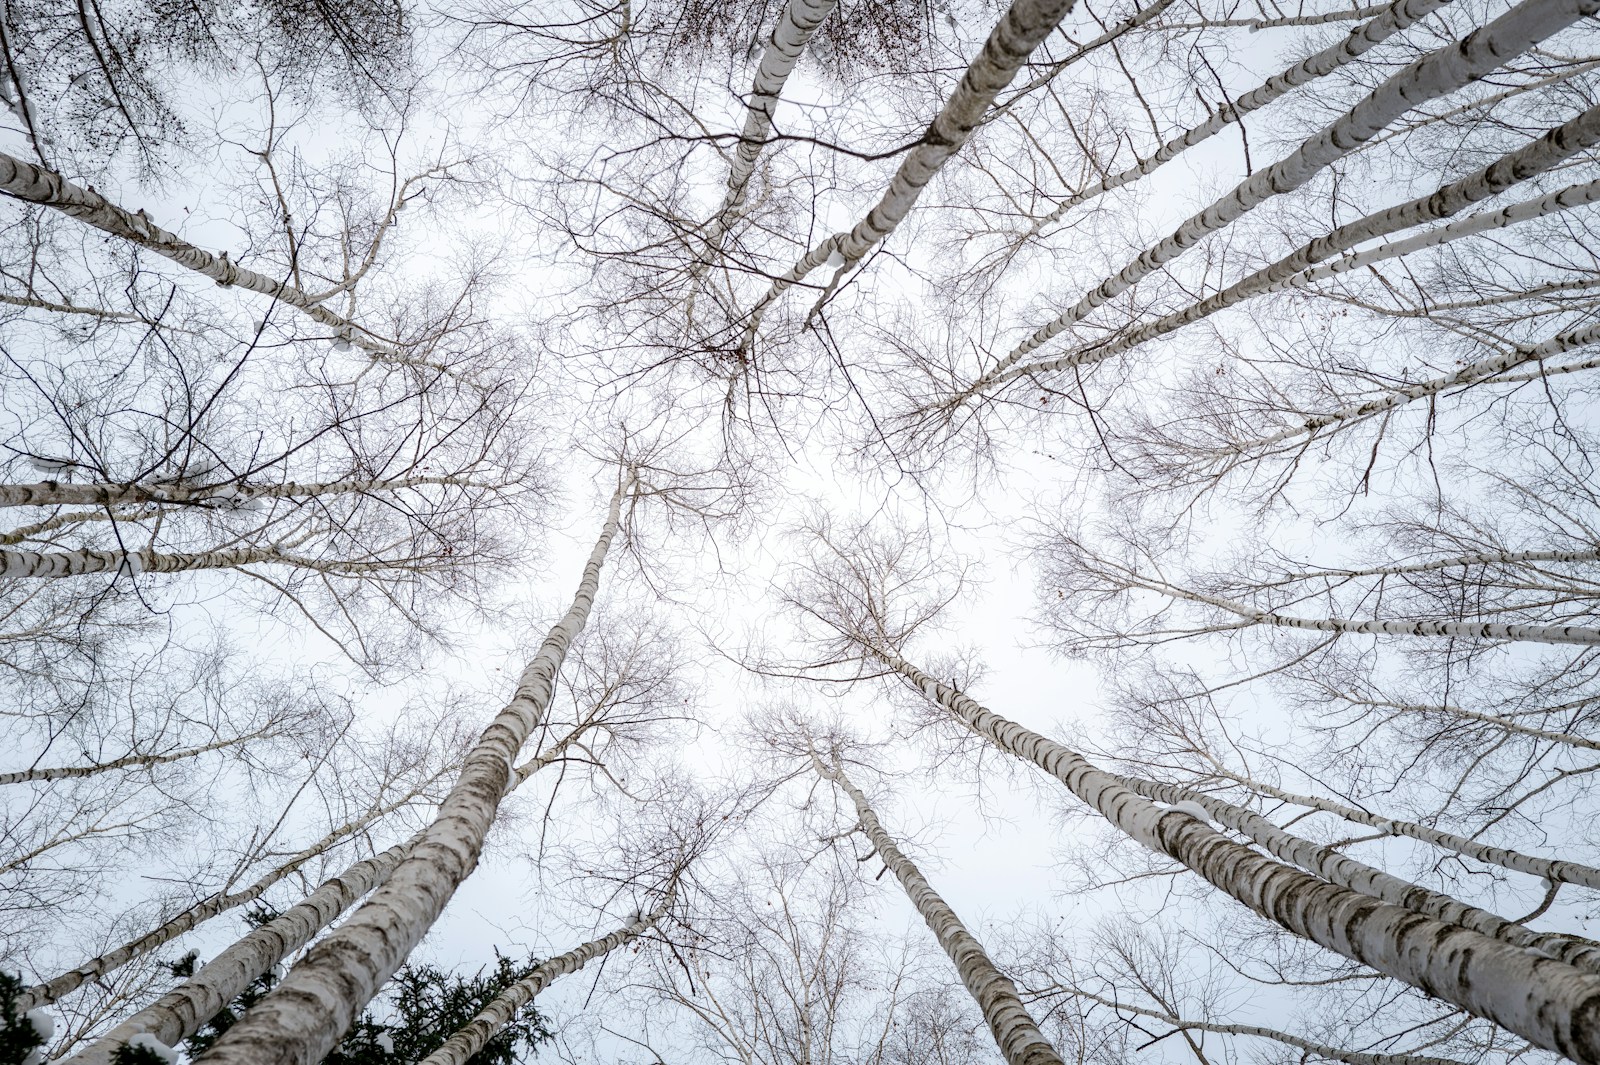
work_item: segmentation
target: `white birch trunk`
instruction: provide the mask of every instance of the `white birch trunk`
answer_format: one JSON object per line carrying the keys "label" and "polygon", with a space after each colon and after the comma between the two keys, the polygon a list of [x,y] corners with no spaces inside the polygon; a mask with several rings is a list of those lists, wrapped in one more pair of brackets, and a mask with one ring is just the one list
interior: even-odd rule
{"label": "white birch trunk", "polygon": [[413,790],[401,798],[374,809],[365,815],[337,827],[315,843],[294,855],[241,891],[214,895],[188,908],[148,933],[21,993],[17,1001],[18,1010],[24,1011],[60,998],[86,983],[162,946],[214,916],[256,900],[270,888],[311,860],[367,826],[411,801],[421,791]]}
{"label": "white birch trunk", "polygon": [[1482,77],[1580,19],[1600,11],[1600,0],[1527,0],[1461,40],[1424,56],[1384,82],[1349,112],[1306,141],[1290,155],[1241,182],[1234,190],[1185,222],[1171,234],[1082,297],[1080,301],[1029,336],[963,392],[968,395],[987,390],[1017,362],[1198,243],[1204,237],[1222,229],[1267,200],[1298,189],[1319,172],[1361,146],[1406,112]]}
{"label": "white birch trunk", "polygon": [[1578,735],[1530,726],[1501,716],[1480,712],[1453,705],[1427,705],[1361,700],[1346,698],[1349,703],[1425,716],[1443,715],[1486,724],[1516,734],[1582,749],[1600,751],[1600,742]]}
{"label": "white birch trunk", "polygon": [[[118,1048],[139,1033],[149,1033],[168,1046],[177,1046],[269,969],[300,948],[368,892],[381,885],[423,837],[422,833],[354,865],[327,881],[304,900],[219,953],[186,982],[128,1019],[68,1060],[75,1065],[110,1065]],[[559,739],[548,751],[518,767],[507,787],[507,795],[555,759],[585,731],[582,726]]]}
{"label": "white birch trunk", "polygon": [[955,966],[966,988],[979,1006],[995,1040],[1008,1065],[1063,1065],[1062,1059],[1041,1032],[1023,1004],[1012,981],[996,967],[979,941],[967,930],[958,916],[896,845],[880,822],[864,794],[851,782],[837,761],[829,768],[813,752],[812,761],[819,775],[837,784],[853,802],[861,828],[886,866],[896,875],[908,897]]}
{"label": "white birch trunk", "polygon": [[1471,236],[1490,232],[1528,221],[1535,220],[1600,201],[1600,179],[1585,184],[1572,186],[1494,211],[1482,212],[1424,233],[1345,256],[1338,260],[1307,271],[1291,279],[1287,284],[1294,287],[1305,287],[1313,283],[1375,263]]}
{"label": "white birch trunk", "polygon": [[[837,7],[837,0],[787,0],[760,60],[746,107],[746,117],[730,168],[724,199],[701,237],[701,255],[690,271],[691,283],[696,283],[709,270],[733,224],[744,214],[748,185],[771,131],[786,79],[793,71],[817,27]],[[690,291],[687,315],[693,321],[695,294]]]}
{"label": "white birch trunk", "polygon": [[170,573],[209,569],[234,568],[257,563],[283,564],[333,574],[353,574],[390,568],[390,564],[381,561],[321,560],[290,554],[277,546],[220,549],[200,552],[174,552],[80,549],[63,552],[45,552],[0,550],[0,579],[56,579],[96,573],[123,573],[131,576],[143,573]]}
{"label": "white birch trunk", "polygon": [[158,505],[147,509],[120,513],[112,509],[60,511],[50,518],[24,526],[18,527],[0,536],[0,546],[11,546],[37,537],[41,534],[74,525],[107,521],[130,523],[139,523],[156,517],[162,512]]}
{"label": "white birch trunk", "polygon": [[1063,217],[1068,211],[1100,195],[1147,176],[1178,155],[1298,87],[1333,72],[1447,4],[1451,0],[1400,0],[1387,8],[1376,8],[1377,16],[1354,30],[1343,40],[1311,56],[1229,102],[1221,103],[1215,113],[1205,122],[1167,141],[1148,158],[1071,196],[1030,227],[1027,238]]}
{"label": "white birch trunk", "polygon": [[109,311],[98,308],[59,303],[33,297],[25,297],[0,293],[0,304],[29,309],[46,310],[54,313],[83,315],[104,320],[117,321],[146,322],[146,317],[132,312],[121,312]]}
{"label": "white birch trunk", "polygon": [[1511,383],[1518,383],[1538,380],[1540,381],[1566,374],[1575,373],[1600,367],[1600,356],[1593,356],[1574,362],[1548,366],[1539,365],[1532,369],[1511,373],[1499,373],[1486,383],[1497,385]]}
{"label": "white birch trunk", "polygon": [[283,982],[202,1057],[210,1065],[264,1065],[269,1062],[311,1065],[322,1060],[346,1032],[364,1006],[398,968],[437,919],[450,897],[476,866],[486,836],[510,782],[517,752],[549,708],[556,675],[571,643],[583,629],[599,588],[600,575],[609,547],[620,526],[622,502],[634,483],[630,473],[612,498],[605,526],[588,560],[574,600],[522,674],[514,698],[490,724],[463,763],[460,776],[415,850],[380,889],[337,931],[311,948]]}
{"label": "white birch trunk", "polygon": [[[1600,341],[1600,323],[1563,332],[1535,346],[1523,346],[1471,363],[1455,372],[1412,385],[1399,387],[1378,398],[1348,405],[1333,411],[1309,417],[1299,426],[1240,444],[1230,450],[1230,454],[1246,455],[1317,434],[1322,430],[1359,421],[1453,389],[1496,380],[1516,381],[1537,378],[1540,374],[1500,376],[1506,371],[1531,362],[1539,362]],[[1592,361],[1587,360],[1575,367],[1557,367],[1555,371],[1590,368]]]}
{"label": "white birch trunk", "polygon": [[1177,597],[1213,605],[1237,615],[1252,624],[1316,631],[1373,635],[1379,634],[1427,637],[1437,636],[1483,640],[1600,646],[1600,629],[1575,625],[1555,626],[1454,621],[1392,621],[1384,620],[1356,621],[1340,618],[1306,618],[1253,609],[1247,605],[1223,598],[1166,586],[1156,586],[1152,589]]}
{"label": "white birch trunk", "polygon": [[239,483],[203,485],[73,484],[50,481],[33,484],[0,484],[0,507],[73,505],[108,507],[141,503],[240,503],[255,499],[306,498],[337,494],[387,492],[434,485],[452,485],[472,487],[494,487],[488,484],[453,476],[415,476],[383,480],[350,479],[332,482],[312,483],[286,482],[279,484],[253,486]]}
{"label": "white birch trunk", "polygon": [[422,834],[357,863],[322,884],[305,899],[220,952],[181,985],[129,1017],[88,1046],[63,1061],[62,1065],[111,1065],[118,1049],[140,1033],[149,1034],[172,1048],[194,1033],[276,964],[306,943],[368,892],[385,882],[401,861],[413,851]]}
{"label": "white birch trunk", "polygon": [[1312,570],[1289,574],[1286,579],[1296,581],[1351,577],[1396,576],[1458,568],[1508,566],[1531,562],[1540,563],[1554,562],[1559,563],[1591,562],[1600,560],[1600,547],[1576,550],[1534,550],[1510,552],[1478,552],[1423,562],[1364,568],[1331,568]]}
{"label": "white birch trunk", "polygon": [[0,579],[34,578],[41,579],[61,578],[96,573],[123,573],[131,575],[147,572],[177,572],[202,569],[225,568],[278,559],[279,553],[275,548],[238,548],[199,552],[170,552],[80,549],[62,552],[47,552],[0,550]]}
{"label": "white birch trunk", "polygon": [[1174,858],[1258,914],[1293,933],[1495,1023],[1537,1045],[1590,1065],[1600,1062],[1600,979],[1560,962],[1360,894],[1265,857],[1245,845],[1230,841],[1185,812],[1157,808],[1071,750],[1005,719],[890,653],[872,651],[931,700],[1008,752],[1037,764],[1128,836],[1152,850]]}
{"label": "white birch trunk", "polygon": [[1303,273],[1315,263],[1354,246],[1427,222],[1444,218],[1554,168],[1600,141],[1600,106],[1596,106],[1476,172],[1424,196],[1362,217],[1311,241],[1268,266],[1258,270],[1220,292],[1100,344],[1078,349],[1064,356],[1033,362],[1001,372],[992,370],[961,395],[969,395],[980,387],[992,388],[1022,376],[1049,373],[1100,362],[1261,294],[1291,287],[1299,287],[1349,269],[1438,244],[1588,204],[1600,198],[1600,181],[1570,188],[1498,211],[1488,212]]}
{"label": "white birch trunk", "polygon": [[773,284],[751,312],[741,349],[747,350],[754,339],[766,308],[791,287],[838,254],[840,271],[849,268],[894,231],[944,164],[958,152],[989,109],[998,93],[1011,83],[1020,67],[1072,8],[1074,0],[1016,0],[992,32],[918,145],[908,153],[877,205],[849,231],[831,236],[807,253]]}
{"label": "white birch trunk", "polygon": [[1118,775],[1116,781],[1142,797],[1171,804],[1193,802],[1203,809],[1213,821],[1246,836],[1274,856],[1338,885],[1404,908],[1564,962],[1593,975],[1600,975],[1600,944],[1581,937],[1537,932],[1487,911],[1374,868],[1332,849],[1297,836],[1250,810],[1189,788]]}
{"label": "white birch trunk", "polygon": [[203,275],[222,285],[248,289],[300,310],[319,323],[331,327],[351,343],[367,351],[389,357],[405,358],[393,346],[325,307],[295,286],[231,263],[225,256],[218,256],[197,247],[150,221],[143,212],[129,212],[90,188],[83,188],[42,167],[0,152],[0,194],[62,212],[100,230],[150,250],[190,270]]}
{"label": "white birch trunk", "polygon": [[815,30],[837,6],[837,0],[787,0],[759,63],[746,108],[746,117],[727,181],[725,196],[705,239],[709,249],[719,248],[729,221],[736,216],[745,203],[747,186],[768,139],[784,85],[797,64]]}
{"label": "white birch trunk", "polygon": [[1384,817],[1329,799],[1295,793],[1239,775],[1220,767],[1213,767],[1212,771],[1257,793],[1299,806],[1333,814],[1351,823],[1364,825],[1387,835],[1411,838],[1488,864],[1538,877],[1550,882],[1567,883],[1600,890],[1600,868],[1564,860],[1546,859],[1503,848],[1489,846],[1456,834],[1441,831],[1414,822]]}
{"label": "white birch trunk", "polygon": [[492,1000],[474,1019],[448,1039],[445,1044],[422,1060],[418,1065],[463,1065],[492,1038],[515,1018],[516,1014],[559,977],[576,972],[590,962],[635,939],[655,926],[670,908],[673,896],[670,891],[660,905],[653,911],[599,939],[590,941],[540,964],[529,976],[512,984]]}
{"label": "white birch trunk", "polygon": [[0,773],[0,785],[86,777],[130,767],[149,767],[192,758],[210,752],[240,745],[261,737],[271,731],[269,727],[246,734],[216,741],[212,743],[162,754],[130,754],[108,762],[78,767],[52,767]]}
{"label": "white birch trunk", "polygon": [[1456,621],[1395,621],[1383,620],[1357,621],[1340,618],[1306,618],[1257,609],[1247,604],[1144,577],[1129,569],[1118,567],[1119,574],[1129,585],[1173,598],[1212,606],[1237,616],[1246,624],[1363,635],[1392,635],[1459,638],[1588,646],[1600,645],[1600,629],[1574,625],[1557,626]]}

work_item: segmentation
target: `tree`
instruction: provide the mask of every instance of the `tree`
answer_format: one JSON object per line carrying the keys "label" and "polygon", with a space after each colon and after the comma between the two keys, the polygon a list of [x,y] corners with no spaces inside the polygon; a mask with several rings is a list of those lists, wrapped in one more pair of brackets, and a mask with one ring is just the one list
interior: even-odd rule
{"label": "tree", "polygon": [[[655,1064],[695,1051],[747,1064],[1216,1057],[1377,1065],[1498,1065],[1555,1054],[1600,1063],[1600,947],[1585,934],[1600,876],[1595,829],[1595,409],[1600,0],[1400,0],[1357,7],[1164,0],[942,4],[519,2],[55,5],[0,2],[0,381],[0,689],[12,757],[0,767],[0,950],[8,1052],[31,1052],[40,1003],[63,1022],[50,1053],[88,1065],[188,1042],[200,1062],[311,1062],[381,1055],[451,1065],[500,1051],[530,1001],[565,1019],[556,1053]],[[931,818],[998,832],[1022,802],[1069,855],[1052,900],[997,923],[961,861],[932,866]],[[457,985],[420,961],[423,938],[453,936],[471,876],[516,883],[492,903],[544,961]],[[983,669],[1022,608],[983,591],[1009,552],[1037,586],[1032,642],[1098,670],[1093,710],[1050,721],[1017,687],[1076,694],[1055,667]],[[373,1002],[421,1002],[422,986],[453,989],[427,1042],[379,1049]],[[951,970],[878,924],[888,915],[931,927]],[[170,987],[163,961],[188,950],[212,960]],[[273,915],[236,939],[223,915],[261,904]],[[544,601],[570,553],[578,592]],[[747,704],[785,711],[735,728]]]}
{"label": "tree", "polygon": [[938,979],[948,962],[924,949],[923,937],[885,937],[875,928],[870,906],[874,885],[834,848],[815,846],[799,824],[792,836],[769,841],[765,849],[710,876],[717,890],[708,895],[675,954],[655,953],[613,983],[614,993],[650,1022],[629,1034],[628,1050],[656,1056],[671,1046],[684,1046],[706,1058],[786,1065],[807,1061],[936,1060],[954,1063],[985,1061],[981,1020],[974,1030],[973,1003]]}
{"label": "tree", "polygon": [[[366,1011],[327,1060],[342,1065],[379,1065],[389,1061],[421,1061],[443,1045],[447,1036],[508,987],[532,974],[541,964],[534,958],[520,964],[498,953],[492,970],[480,969],[471,976],[452,974],[430,965],[407,965],[397,973],[385,997],[385,1016]],[[543,1020],[530,1006],[492,1038],[469,1060],[475,1065],[511,1065],[552,1037]],[[267,971],[202,1027],[182,1041],[185,1051],[195,1058],[204,1053],[251,1007],[271,991],[278,977]],[[172,964],[173,976],[191,977],[200,962],[192,954]],[[263,908],[247,914],[250,923],[259,929],[280,915]],[[137,1056],[122,1050],[116,1060]]]}
{"label": "tree", "polygon": [[846,776],[837,754],[831,755],[831,765],[823,762],[814,750],[810,753],[818,774],[836,783],[850,798],[856,810],[859,825],[886,866],[893,870],[918,910],[950,956],[973,998],[977,1001],[999,1047],[1011,1065],[1027,1062],[1060,1063],[1060,1058],[1039,1031],[1008,978],[995,967],[979,943],[908,858],[894,844],[862,792]]}
{"label": "tree", "polygon": [[[1530,998],[1575,996],[1542,1015],[1565,1017],[1594,990],[1594,962],[1587,939],[1545,941],[1526,928],[1362,864],[1316,842],[1300,838],[1248,810],[1212,799],[1200,790],[1106,773],[1079,753],[995,713],[904,659],[901,643],[926,621],[928,608],[898,604],[908,586],[900,542],[877,540],[859,531],[854,536],[822,540],[812,569],[802,574],[794,601],[821,626],[817,636],[823,669],[859,660],[895,675],[976,734],[1007,753],[1036,764],[1127,837],[1175,860],[1280,928],[1421,989],[1469,1013],[1488,1018],[1536,1044],[1581,1058],[1586,1053],[1568,1041],[1581,1029],[1541,1030],[1516,1014]],[[1278,862],[1212,828],[1212,821],[1260,846]],[[1539,975],[1530,969],[1529,955],[1562,961]],[[1432,949],[1408,951],[1405,936],[1431,936]],[[1506,967],[1499,975],[1477,978],[1475,966]],[[1449,936],[1465,937],[1455,952],[1443,947]],[[1454,957],[1452,973],[1433,968]],[[1495,1003],[1490,987],[1511,992]]]}

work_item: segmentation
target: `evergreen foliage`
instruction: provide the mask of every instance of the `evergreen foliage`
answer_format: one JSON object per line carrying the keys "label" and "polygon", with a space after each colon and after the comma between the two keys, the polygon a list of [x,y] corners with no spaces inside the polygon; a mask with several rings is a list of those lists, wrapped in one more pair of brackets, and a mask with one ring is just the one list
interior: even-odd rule
{"label": "evergreen foliage", "polygon": [[25,1014],[16,1010],[16,999],[25,986],[19,978],[0,970],[0,1065],[21,1065],[33,1056],[33,1061],[38,1059],[34,1052],[43,1047],[44,1041],[35,1026],[25,1018]]}
{"label": "evergreen foliage", "polygon": [[[326,1065],[408,1065],[426,1058],[510,985],[529,976],[540,962],[532,957],[521,964],[497,952],[494,966],[466,976],[425,964],[404,966],[386,986],[385,1009],[365,1011],[326,1060]],[[469,1065],[515,1065],[553,1037],[545,1019],[530,1005],[469,1060]],[[278,984],[278,974],[268,971],[182,1044],[191,1060],[200,1056]],[[115,1065],[166,1065],[159,1055],[147,1048],[125,1046],[118,1049]],[[198,954],[191,952],[169,966],[174,976],[187,979],[198,969]],[[279,915],[265,906],[245,915],[254,927],[260,927]],[[0,1065],[10,1065],[12,1058],[0,1058]]]}

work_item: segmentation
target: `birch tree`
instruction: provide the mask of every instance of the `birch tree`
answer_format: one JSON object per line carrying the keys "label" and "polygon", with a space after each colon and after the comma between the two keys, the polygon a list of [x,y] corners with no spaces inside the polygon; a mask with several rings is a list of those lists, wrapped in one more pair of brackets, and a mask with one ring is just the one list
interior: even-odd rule
{"label": "birch tree", "polygon": [[[1294,1027],[1236,1023],[1228,1018],[1229,1001],[1238,1002],[1237,974],[1204,948],[1222,949],[1223,943],[1193,943],[1176,927],[1158,918],[1140,925],[1120,918],[1073,942],[1041,928],[1024,979],[1040,1012],[1097,1040],[1103,1051],[1146,1049],[1162,1041],[1179,1042],[1194,1058],[1226,1056],[1268,1061],[1284,1053],[1364,1065],[1483,1060],[1501,1052],[1514,1059],[1527,1051],[1493,1028],[1461,1026],[1457,1015],[1429,1016],[1426,1007],[1412,1011],[1403,1037],[1382,1039],[1382,1050],[1348,1016],[1359,1011],[1362,992],[1325,990],[1316,994],[1294,993]],[[1266,986],[1257,986],[1258,993],[1273,994]],[[1237,949],[1242,942],[1235,940],[1225,945]]]}
{"label": "birch tree", "polygon": [[679,959],[659,953],[630,968],[616,988],[638,1018],[623,1031],[646,1051],[682,1044],[697,1053],[774,1065],[813,1061],[868,1060],[971,1062],[989,1060],[994,1054],[965,994],[955,1000],[937,974],[948,962],[910,940],[882,940],[866,916],[872,887],[831,849],[820,854],[800,833],[757,845],[753,859],[703,876],[719,888],[697,911],[677,946]]}
{"label": "birch tree", "polygon": [[[106,820],[70,823],[56,833],[59,846],[22,856],[8,875],[18,883],[18,899],[66,879],[82,896],[77,904],[59,900],[52,908],[62,927],[35,926],[23,949],[12,955],[37,973],[37,983],[23,991],[20,1001],[31,1008],[60,1001],[132,964],[142,971],[167,955],[167,945],[214,918],[277,896],[279,883],[294,884],[363,852],[374,834],[387,835],[435,797],[443,768],[460,745],[450,742],[447,730],[434,730],[429,744],[357,733],[360,743],[340,751],[351,731],[347,723],[341,735],[311,737],[334,748],[324,753],[276,752],[269,741],[252,746],[253,777],[224,772],[202,777],[210,791],[158,781],[126,788],[136,798],[111,814],[144,813],[133,825],[163,829],[159,849],[99,838]],[[139,891],[124,881],[171,870],[184,887]],[[255,808],[237,805],[231,792],[247,787],[255,793]],[[428,734],[424,722],[413,715],[401,730]],[[79,1016],[85,1004],[76,999],[62,1008],[69,1019]],[[151,805],[151,797],[164,798],[173,808]]]}
{"label": "birch tree", "polygon": [[582,629],[598,592],[602,566],[620,524],[622,507],[635,482],[631,471],[624,471],[573,602],[523,672],[515,698],[492,722],[464,761],[462,771],[422,841],[379,890],[331,936],[321,941],[264,1002],[208,1052],[207,1060],[249,1059],[266,1048],[310,1062],[318,1060],[334,1045],[358,1012],[417,944],[476,861],[522,745],[548,709],[555,677],[569,645]]}
{"label": "birch tree", "polygon": [[[645,1011],[618,1038],[652,1061],[696,1050],[749,1064],[981,1059],[979,1013],[1009,1060],[1105,1062],[1156,1052],[1391,1065],[1488,1065],[1550,1052],[1595,1062],[1600,952],[1582,932],[1600,876],[1594,822],[1593,413],[1597,87],[1593,0],[1401,0],[1346,8],[1175,0],[985,4],[453,2],[436,5],[54,5],[0,3],[0,420],[0,713],[25,736],[1,770],[6,964],[27,964],[26,1004],[58,1002],[71,1050],[100,1062],[143,1035],[173,1046],[287,959],[295,965],[201,1060],[317,1062],[336,1050],[431,931],[491,848],[524,874],[524,916],[553,954],[430,1054],[457,1063],[578,966]],[[1037,795],[1069,856],[1063,890],[1147,924],[1030,931],[979,948],[885,825],[849,759],[783,758],[727,728],[734,705],[817,680],[935,783],[977,784],[961,814],[984,821],[986,794]],[[964,550],[1025,558],[1038,584],[1035,642],[1100,670],[1101,699],[1070,699],[1071,735],[986,697],[976,643],[999,615],[965,613],[983,587]],[[882,900],[809,801],[836,788],[973,995],[872,923]],[[589,493],[595,467],[612,501],[576,594],[544,621],[546,523]],[[157,985],[164,952],[219,936],[231,913],[263,901],[286,906],[172,990]],[[479,734],[493,651],[528,645],[511,702]],[[1238,1016],[1211,962],[1231,962],[1230,993],[1294,1000],[1282,1023]],[[682,820],[716,875],[666,868]],[[738,799],[680,819],[684,780]],[[205,666],[213,629],[240,647],[237,669]],[[842,516],[850,501],[881,511],[876,535]],[[597,1047],[626,1007],[604,1004],[590,1029]],[[132,869],[181,882],[122,891]],[[1193,953],[1159,933],[1183,924]]]}
{"label": "birch tree", "polygon": [[[1509,1012],[1500,1013],[1463,984],[1451,988],[1434,976],[1408,972],[1392,963],[1403,951],[1397,940],[1384,947],[1332,932],[1317,904],[1283,906],[1274,900],[1276,891],[1314,891],[1334,907],[1354,906],[1371,915],[1358,923],[1376,936],[1403,935],[1401,927],[1431,927],[1441,936],[1473,935],[1484,945],[1478,959],[1522,966],[1527,954],[1491,942],[1516,943],[1526,933],[1497,918],[1364,865],[1312,841],[1300,840],[1269,822],[1183,787],[1164,789],[1152,781],[1109,775],[1075,751],[1002,717],[904,659],[892,621],[906,614],[903,567],[851,564],[850,558],[883,559],[897,549],[858,531],[847,554],[840,541],[823,541],[815,564],[801,575],[794,601],[821,626],[813,631],[825,663],[847,660],[851,652],[891,672],[976,734],[1008,753],[1036,764],[1109,822],[1118,833],[1170,857],[1279,927],[1507,1028],[1538,1045],[1542,1039]],[[1567,955],[1578,963],[1550,975],[1576,989],[1592,979],[1574,953]],[[1216,857],[1203,857],[1183,831],[1192,825],[1199,827]],[[1228,840],[1226,831],[1241,832],[1273,858]],[[1506,985],[1526,992],[1538,983],[1532,976],[1508,978]],[[1579,1057],[1584,1053],[1564,1044],[1561,1053]],[[1389,912],[1398,922],[1383,932]]]}
{"label": "birch tree", "polygon": [[956,966],[962,980],[978,1004],[1002,1053],[1009,1063],[1032,1062],[1056,1063],[1062,1060],[1039,1031],[1009,979],[994,966],[980,944],[889,836],[863,793],[848,779],[836,754],[825,764],[814,750],[810,753],[817,772],[843,790],[855,808],[859,825],[886,866],[893,870],[913,904]]}

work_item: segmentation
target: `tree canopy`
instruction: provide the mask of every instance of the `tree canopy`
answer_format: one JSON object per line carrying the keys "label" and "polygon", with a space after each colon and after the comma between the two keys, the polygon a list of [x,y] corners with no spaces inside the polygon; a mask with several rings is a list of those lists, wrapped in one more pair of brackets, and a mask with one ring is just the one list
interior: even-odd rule
{"label": "tree canopy", "polygon": [[1495,1065],[1560,1058],[1600,1065],[1600,843],[1593,780],[1600,767],[1600,323],[1600,0],[1013,0],[554,0],[0,1],[0,736],[0,1062],[438,1065],[527,1061],[789,1065],[1333,1062],[1349,1065]]}

